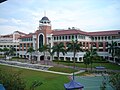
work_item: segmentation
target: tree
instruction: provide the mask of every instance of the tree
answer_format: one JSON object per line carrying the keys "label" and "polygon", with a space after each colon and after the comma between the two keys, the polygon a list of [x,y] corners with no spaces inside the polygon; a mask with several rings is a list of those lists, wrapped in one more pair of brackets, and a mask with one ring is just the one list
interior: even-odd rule
{"label": "tree", "polygon": [[5,70],[0,69],[0,84],[1,82],[4,86],[6,90],[25,90],[26,84],[26,83],[21,76],[21,72],[17,71],[18,72],[14,71],[13,71],[9,69],[8,70],[4,69]]}
{"label": "tree", "polygon": [[116,74],[110,76],[110,80],[109,81],[112,87],[116,90],[120,90],[120,73],[116,73]]}
{"label": "tree", "polygon": [[115,53],[115,47],[117,43],[112,41],[110,41],[112,42],[107,45],[110,47],[108,47],[110,55],[111,53],[112,59],[115,63],[114,59]]}
{"label": "tree", "polygon": [[9,51],[9,55],[13,56],[15,54],[16,50],[14,47],[10,47]]}
{"label": "tree", "polygon": [[53,51],[53,53],[56,52],[58,59],[58,63],[59,65],[59,60],[60,60],[59,56],[60,52],[64,55],[66,52],[65,47],[63,43],[58,43],[60,44],[56,44],[56,45],[52,47]]}
{"label": "tree", "polygon": [[71,51],[72,52],[73,50],[73,59],[74,57],[73,63],[74,69],[75,67],[75,56],[77,52],[82,51],[83,51],[81,48],[82,44],[77,41],[78,40],[74,41],[72,39],[72,42],[67,44],[67,48],[68,46],[67,51]]}
{"label": "tree", "polygon": [[32,48],[34,47],[30,47],[27,51],[28,54],[29,52],[31,59],[31,63],[33,63],[32,60],[33,62],[32,57],[32,53],[36,51]]}
{"label": "tree", "polygon": [[[91,64],[91,70],[92,70],[92,63],[93,63],[93,60],[92,59],[95,57],[99,55],[97,54],[96,50],[94,50],[91,46],[91,49],[89,51],[86,52],[86,54],[85,54],[85,59],[87,63],[87,66],[90,63]],[[88,59],[86,60],[86,59]],[[88,60],[88,61],[87,61]]]}
{"label": "tree", "polygon": [[116,47],[115,50],[115,56],[117,57],[117,61],[115,62],[120,63],[120,47]]}
{"label": "tree", "polygon": [[7,48],[3,48],[4,55],[5,57],[5,61],[8,54],[9,56],[9,49]]}
{"label": "tree", "polygon": [[3,50],[4,49],[0,48],[0,52],[3,52]]}
{"label": "tree", "polygon": [[48,45],[44,45],[38,49],[39,52],[43,52],[44,56],[44,63],[46,58],[46,53],[48,49]]}
{"label": "tree", "polygon": [[86,66],[86,71],[87,69],[87,67],[90,63],[90,56],[89,58],[90,53],[89,50],[88,53],[87,51],[85,55],[84,53],[83,62]]}
{"label": "tree", "polygon": [[34,81],[33,81],[30,87],[30,90],[36,90],[34,89],[43,84],[42,82],[36,80]]}
{"label": "tree", "polygon": [[48,51],[52,58],[53,61],[53,56],[55,52],[53,50],[53,46],[52,49],[49,45],[48,47]]}

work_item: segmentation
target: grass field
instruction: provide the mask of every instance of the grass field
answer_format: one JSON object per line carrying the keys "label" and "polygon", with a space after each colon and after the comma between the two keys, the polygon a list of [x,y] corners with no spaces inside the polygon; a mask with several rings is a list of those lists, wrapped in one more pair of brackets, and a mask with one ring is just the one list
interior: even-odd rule
{"label": "grass field", "polygon": [[[94,69],[96,66],[103,66],[107,68],[107,69],[116,70],[120,70],[120,66],[112,63],[93,63],[92,67],[93,66]],[[73,63],[63,62],[58,62],[61,64],[69,66],[73,66]],[[83,63],[76,63],[77,68],[78,67],[85,68],[85,64]],[[90,68],[90,65],[88,65],[88,68]]]}
{"label": "grass field", "polygon": [[20,71],[23,73],[21,74],[23,78],[26,82],[27,88],[26,86],[26,90],[29,90],[29,87],[31,83],[35,80],[39,80],[40,81],[44,83],[39,87],[35,89],[38,90],[64,90],[64,85],[63,87],[64,83],[70,82],[69,81],[69,80],[67,76],[55,74],[43,72],[31,70],[16,68],[10,67],[8,66],[0,65],[0,68],[5,70],[8,69],[15,71]]}

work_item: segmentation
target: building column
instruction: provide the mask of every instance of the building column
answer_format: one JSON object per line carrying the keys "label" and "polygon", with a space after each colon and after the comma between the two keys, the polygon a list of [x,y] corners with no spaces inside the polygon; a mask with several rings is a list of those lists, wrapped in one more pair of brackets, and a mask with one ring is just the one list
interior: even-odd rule
{"label": "building column", "polygon": [[40,55],[37,56],[37,61],[40,61]]}
{"label": "building column", "polygon": [[81,62],[79,60],[79,57],[77,57],[77,62]]}
{"label": "building column", "polygon": [[73,57],[70,57],[70,61],[73,61],[72,58]]}
{"label": "building column", "polygon": [[82,63],[83,61],[83,57],[80,58],[82,58],[81,61]]}
{"label": "building column", "polygon": [[64,55],[64,61],[66,61],[66,57]]}

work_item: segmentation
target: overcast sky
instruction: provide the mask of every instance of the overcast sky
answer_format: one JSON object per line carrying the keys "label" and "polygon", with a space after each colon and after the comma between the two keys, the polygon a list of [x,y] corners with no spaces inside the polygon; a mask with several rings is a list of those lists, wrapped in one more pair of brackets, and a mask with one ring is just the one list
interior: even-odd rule
{"label": "overcast sky", "polygon": [[53,29],[66,29],[69,27],[76,27],[84,31],[96,31],[115,30],[120,30],[120,0],[9,0],[0,4],[0,34],[7,34],[12,33],[17,30],[20,31],[27,33],[36,31],[38,26],[39,26],[39,21],[44,15],[44,11],[46,11],[46,16],[51,20],[52,28]]}

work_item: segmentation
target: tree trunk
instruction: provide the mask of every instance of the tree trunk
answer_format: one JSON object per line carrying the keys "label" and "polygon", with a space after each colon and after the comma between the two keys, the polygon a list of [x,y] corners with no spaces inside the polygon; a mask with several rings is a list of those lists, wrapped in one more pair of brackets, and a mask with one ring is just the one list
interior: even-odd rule
{"label": "tree trunk", "polygon": [[91,64],[91,72],[92,70],[92,62]]}
{"label": "tree trunk", "polygon": [[75,55],[76,53],[74,51],[74,57],[73,64],[75,70]]}
{"label": "tree trunk", "polygon": [[59,63],[59,58],[60,60],[59,56],[59,52],[57,52],[58,60],[58,65]]}
{"label": "tree trunk", "polygon": [[86,72],[87,70],[87,63],[86,65]]}
{"label": "tree trunk", "polygon": [[45,57],[45,52],[43,52],[44,54],[44,65],[45,63],[45,59],[46,55]]}

